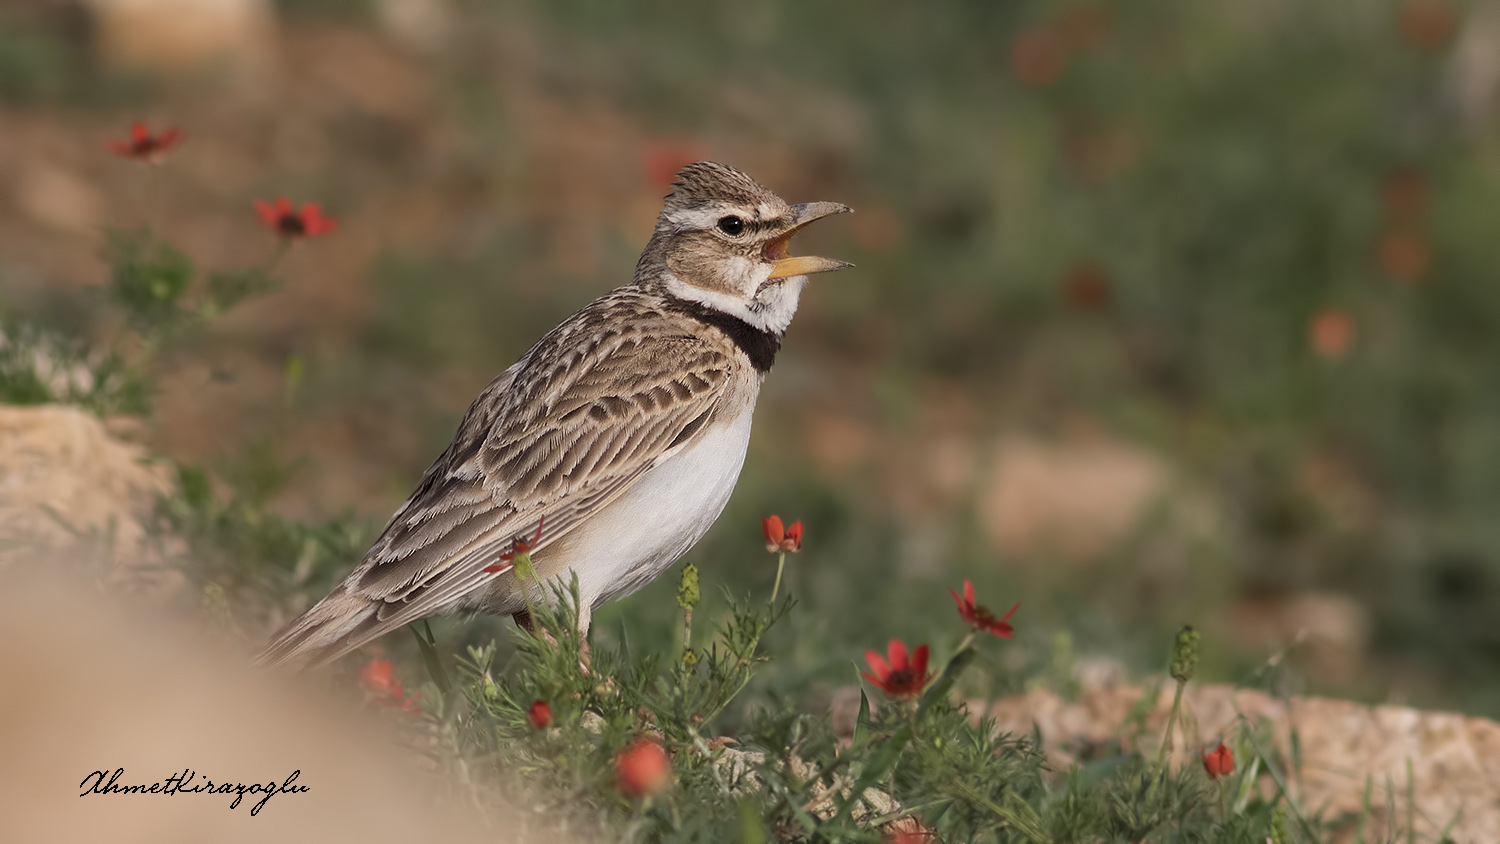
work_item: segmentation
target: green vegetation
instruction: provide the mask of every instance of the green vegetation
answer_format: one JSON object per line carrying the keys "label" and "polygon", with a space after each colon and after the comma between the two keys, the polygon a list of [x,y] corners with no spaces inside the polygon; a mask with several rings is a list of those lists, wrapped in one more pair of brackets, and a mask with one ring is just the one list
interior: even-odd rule
{"label": "green vegetation", "polygon": [[[1467,10],[1454,3],[953,2],[937,8],[890,0],[746,4],[459,1],[442,51],[407,50],[370,2],[279,3],[289,71],[254,98],[209,79],[148,85],[95,63],[86,38],[43,12],[0,10],[0,108],[16,125],[109,126],[79,143],[99,159],[130,119],[168,115],[187,130],[183,155],[213,148],[227,161],[141,170],[151,182],[87,178],[117,226],[148,204],[153,226],[72,236],[104,259],[102,297],[16,236],[0,261],[0,403],[61,403],[161,421],[157,400],[173,367],[275,374],[243,386],[218,450],[183,461],[157,525],[212,616],[255,639],[337,583],[449,436],[468,399],[560,318],[628,276],[649,218],[631,215],[664,189],[647,160],[689,149],[741,165],[793,200],[846,200],[859,212],[807,237],[859,269],[812,287],[764,394],[746,472],[723,520],[692,553],[704,598],[685,625],[673,575],[595,614],[592,673],[581,673],[572,639],[532,640],[503,619],[437,620],[422,642],[400,633],[382,644],[400,676],[422,677],[421,715],[392,711],[393,720],[442,737],[434,753],[471,797],[507,775],[534,784],[528,796],[576,830],[627,829],[639,840],[879,840],[841,795],[828,818],[804,809],[835,775],[887,792],[945,841],[1303,841],[1327,834],[1333,821],[1241,788],[1258,771],[1296,772],[1254,724],[1231,739],[1237,772],[1212,783],[1197,765],[1162,773],[1155,735],[1120,735],[1069,771],[1047,770],[1031,736],[996,736],[955,707],[944,688],[978,701],[1038,688],[1075,696],[1074,653],[1109,655],[1140,675],[1163,669],[1162,646],[1187,622],[1203,632],[1199,680],[1248,678],[1275,695],[1308,692],[1500,714],[1500,391],[1500,299],[1493,294],[1496,106],[1464,96],[1469,68],[1457,46]],[[984,502],[997,440],[1010,434],[1065,448],[1101,437],[1158,461],[1171,493],[1116,537],[1080,556],[1040,543],[997,543]],[[891,638],[933,643],[944,671],[921,701],[865,706],[845,747],[827,711],[835,692],[857,682],[861,653]],[[1370,626],[1336,674],[1309,673],[1291,629],[1245,632],[1244,618],[1306,592],[1347,596]],[[250,200],[282,192],[328,204],[342,229],[305,249],[249,264]],[[1023,600],[1015,641],[982,640],[959,653],[946,590],[968,576],[997,607]],[[672,756],[673,786],[648,800],[619,795],[612,760],[645,732],[658,736]],[[779,574],[756,548],[755,520],[773,511],[801,518],[810,538],[780,582],[791,608],[761,603]],[[287,500],[325,473],[371,467],[357,493]],[[526,720],[533,701],[548,701],[555,726],[537,731]],[[571,630],[567,609],[543,626]],[[356,665],[332,677],[352,690]],[[686,625],[696,659],[682,663]]]}

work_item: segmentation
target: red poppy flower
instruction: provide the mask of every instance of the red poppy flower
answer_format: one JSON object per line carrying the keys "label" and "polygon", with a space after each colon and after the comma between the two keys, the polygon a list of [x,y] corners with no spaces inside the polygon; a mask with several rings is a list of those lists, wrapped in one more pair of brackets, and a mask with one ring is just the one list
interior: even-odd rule
{"label": "red poppy flower", "polygon": [[545,514],[539,518],[535,533],[530,541],[521,536],[513,539],[511,550],[501,554],[498,559],[502,562],[485,567],[482,571],[488,573],[492,573],[508,571],[514,567],[514,561],[517,554],[527,554],[539,544],[545,519]]}
{"label": "red poppy flower", "polygon": [[285,197],[281,197],[273,202],[256,201],[255,206],[265,225],[278,235],[290,239],[317,236],[337,228],[337,220],[323,215],[319,205],[315,203],[305,203],[300,210],[294,209],[291,202]]}
{"label": "red poppy flower", "polygon": [[1003,638],[1013,638],[1014,628],[1007,622],[1019,608],[1019,603],[1015,604],[1004,616],[998,618],[986,607],[975,604],[972,582],[966,578],[963,585],[963,598],[956,591],[949,589],[957,605],[958,611],[964,622],[979,631],[988,632]]}
{"label": "red poppy flower", "polygon": [[528,721],[534,729],[544,729],[552,725],[553,719],[549,704],[545,700],[538,699],[528,708]]}
{"label": "red poppy flower", "polygon": [[659,791],[666,787],[671,777],[671,764],[662,746],[656,741],[648,737],[642,737],[616,757],[617,788],[628,797],[645,796]]}
{"label": "red poppy flower", "polygon": [[1203,765],[1210,778],[1215,780],[1221,777],[1230,775],[1234,768],[1234,760],[1232,752],[1228,747],[1221,743],[1212,750],[1205,750],[1201,752]]}
{"label": "red poppy flower", "polygon": [[164,160],[166,154],[181,141],[182,135],[177,127],[164,128],[159,134],[152,134],[142,122],[132,122],[130,129],[130,139],[109,141],[108,149],[118,155],[158,163]]}
{"label": "red poppy flower", "polygon": [[763,533],[767,541],[767,551],[774,553],[797,552],[801,548],[804,528],[800,521],[795,522],[789,527],[784,527],[781,518],[775,515],[762,519],[762,525]]}
{"label": "red poppy flower", "polygon": [[891,639],[888,645],[889,662],[874,650],[867,650],[864,657],[874,673],[862,673],[863,677],[879,689],[889,698],[895,699],[912,698],[918,696],[932,678],[927,672],[928,658],[928,646],[924,644],[916,648],[909,660],[906,645],[898,639]]}

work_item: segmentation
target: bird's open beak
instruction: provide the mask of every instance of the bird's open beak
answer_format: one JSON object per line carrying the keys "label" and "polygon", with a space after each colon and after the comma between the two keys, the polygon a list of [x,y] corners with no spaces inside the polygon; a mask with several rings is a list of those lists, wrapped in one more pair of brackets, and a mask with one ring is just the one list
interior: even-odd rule
{"label": "bird's open beak", "polygon": [[766,246],[765,257],[773,266],[769,279],[776,279],[835,270],[853,266],[848,262],[813,256],[790,256],[787,251],[789,242],[793,235],[808,224],[825,216],[853,211],[849,207],[839,203],[827,202],[813,202],[792,206],[795,221],[784,234],[774,239]]}

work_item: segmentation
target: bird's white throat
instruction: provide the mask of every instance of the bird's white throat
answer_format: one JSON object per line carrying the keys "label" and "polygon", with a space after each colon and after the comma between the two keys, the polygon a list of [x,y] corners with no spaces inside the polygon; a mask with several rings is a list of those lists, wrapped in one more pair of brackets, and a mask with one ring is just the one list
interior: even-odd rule
{"label": "bird's white throat", "polygon": [[700,288],[682,281],[669,271],[662,276],[669,294],[681,299],[694,302],[737,318],[758,329],[781,335],[785,333],[795,315],[802,291],[809,278],[805,275],[760,282],[753,299],[748,301],[736,295]]}

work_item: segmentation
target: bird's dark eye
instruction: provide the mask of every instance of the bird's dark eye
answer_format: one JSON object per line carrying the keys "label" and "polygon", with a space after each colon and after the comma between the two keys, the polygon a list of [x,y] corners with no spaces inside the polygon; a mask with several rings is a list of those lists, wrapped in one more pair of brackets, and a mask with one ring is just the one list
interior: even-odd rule
{"label": "bird's dark eye", "polygon": [[737,236],[743,233],[745,226],[744,222],[740,217],[731,215],[722,218],[718,220],[717,225],[720,230],[731,236]]}

